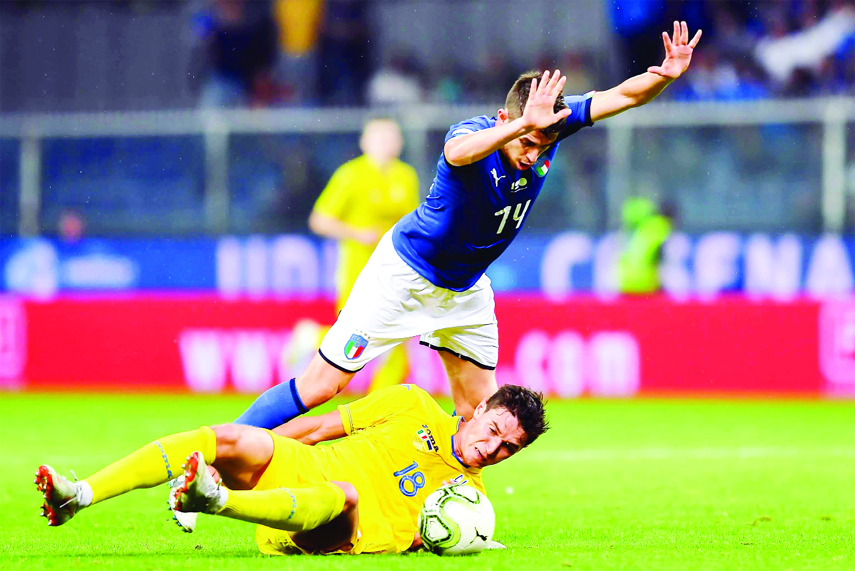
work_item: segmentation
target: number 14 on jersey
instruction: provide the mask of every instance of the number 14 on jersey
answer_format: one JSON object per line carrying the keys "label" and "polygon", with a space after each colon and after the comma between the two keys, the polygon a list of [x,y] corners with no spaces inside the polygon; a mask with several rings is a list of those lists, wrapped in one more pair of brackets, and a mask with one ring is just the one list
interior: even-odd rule
{"label": "number 14 on jersey", "polygon": [[[517,203],[514,210],[513,219],[516,223],[516,229],[519,229],[532,199],[528,199],[525,203]],[[499,211],[495,212],[494,216],[502,216],[502,218],[496,233],[501,234],[505,227],[507,221],[512,209],[511,204]]]}

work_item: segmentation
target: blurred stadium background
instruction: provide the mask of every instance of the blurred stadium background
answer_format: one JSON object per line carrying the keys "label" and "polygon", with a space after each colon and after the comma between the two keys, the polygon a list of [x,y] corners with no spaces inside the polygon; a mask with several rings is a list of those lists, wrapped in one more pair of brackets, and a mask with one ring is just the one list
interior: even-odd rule
{"label": "blurred stadium background", "polygon": [[[310,235],[306,222],[313,203],[336,167],[359,154],[357,140],[365,118],[380,113],[395,116],[405,129],[404,159],[417,168],[424,197],[448,126],[476,114],[494,114],[515,76],[531,67],[559,67],[568,77],[567,94],[606,88],[662,60],[661,31],[676,17],[705,32],[690,71],[655,102],[578,134],[562,146],[552,175],[520,238],[488,272],[497,292],[502,341],[498,378],[530,385],[560,397],[650,394],[855,397],[855,303],[852,299],[855,233],[855,8],[851,1],[597,0],[512,2],[500,0],[41,1],[0,1],[0,387],[13,391],[64,389],[257,393],[297,373],[315,350],[311,323],[331,323],[335,247]],[[675,223],[657,263],[662,286],[644,295],[624,295],[619,286],[618,261],[630,237],[622,221],[628,201],[638,197],[669,206]],[[448,391],[441,365],[432,351],[410,350],[410,379],[439,395]],[[365,391],[368,374],[360,374],[349,390]]]}

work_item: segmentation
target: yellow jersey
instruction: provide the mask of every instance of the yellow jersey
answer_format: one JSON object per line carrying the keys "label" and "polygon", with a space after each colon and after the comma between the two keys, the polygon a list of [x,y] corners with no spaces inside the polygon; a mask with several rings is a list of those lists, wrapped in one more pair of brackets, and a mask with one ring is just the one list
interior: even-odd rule
{"label": "yellow jersey", "polygon": [[[256,489],[267,489],[280,486],[310,485],[322,481],[345,481],[353,484],[359,495],[359,539],[351,553],[403,552],[411,546],[417,529],[418,514],[427,496],[448,480],[464,481],[486,494],[479,469],[466,467],[455,455],[452,445],[452,437],[458,430],[463,418],[450,416],[424,391],[414,385],[406,384],[382,389],[352,403],[338,407],[346,437],[330,445],[308,446],[282,436],[274,436],[275,448],[274,457]],[[256,537],[263,552],[276,552],[271,546],[287,543],[287,538],[280,539],[285,532],[260,526]]]}
{"label": "yellow jersey", "polygon": [[[378,238],[386,232],[403,216],[419,206],[418,178],[414,168],[398,160],[393,161],[382,170],[367,156],[363,155],[344,164],[337,169],[314,205],[314,211],[360,229],[371,229],[377,232]],[[336,274],[337,309],[342,309],[355,281],[374,249],[374,245],[367,245],[354,240],[341,240],[338,249],[338,266]]]}

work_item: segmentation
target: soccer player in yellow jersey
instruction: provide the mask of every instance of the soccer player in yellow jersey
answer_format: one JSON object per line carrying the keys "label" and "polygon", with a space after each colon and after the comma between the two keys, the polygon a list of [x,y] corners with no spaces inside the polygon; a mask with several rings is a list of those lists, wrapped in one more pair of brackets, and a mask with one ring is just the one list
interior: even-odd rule
{"label": "soccer player in yellow jersey", "polygon": [[[385,388],[321,416],[299,418],[272,431],[236,424],[207,427],[158,439],[80,482],[70,482],[45,464],[38,469],[35,480],[45,499],[43,514],[53,526],[64,524],[81,509],[135,489],[155,486],[174,478],[176,467],[186,459],[183,484],[176,492],[177,510],[214,514],[257,524],[256,539],[260,551],[270,554],[347,552],[353,554],[407,551],[420,545],[417,529],[418,514],[427,495],[448,481],[465,482],[485,493],[480,469],[504,460],[530,444],[548,428],[541,395],[516,385],[505,385],[477,406],[471,421],[446,414],[428,394],[412,384]],[[222,485],[217,483],[204,462],[211,463],[222,477]],[[312,444],[341,438],[330,445],[316,446]]]}
{"label": "soccer player in yellow jersey", "polygon": [[[336,314],[343,308],[357,278],[373,252],[379,240],[402,217],[417,208],[420,202],[417,175],[414,168],[399,160],[403,142],[400,128],[396,122],[387,118],[377,118],[366,122],[360,141],[361,156],[342,165],[335,171],[326,187],[316,202],[309,220],[310,229],[317,234],[338,241],[338,265],[336,273]],[[404,380],[407,371],[406,356],[402,345],[390,351],[382,367],[376,371],[372,383],[372,389],[398,384]]]}

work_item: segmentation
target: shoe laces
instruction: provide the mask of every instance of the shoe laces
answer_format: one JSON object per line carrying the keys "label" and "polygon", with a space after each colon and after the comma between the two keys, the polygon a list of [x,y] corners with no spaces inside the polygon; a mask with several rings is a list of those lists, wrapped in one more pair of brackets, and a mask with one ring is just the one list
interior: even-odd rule
{"label": "shoe laces", "polygon": [[69,504],[76,500],[79,505],[82,501],[81,495],[82,491],[81,488],[77,484],[79,480],[75,473],[73,469],[69,470],[74,479],[75,495],[62,504],[59,509],[65,508]]}

